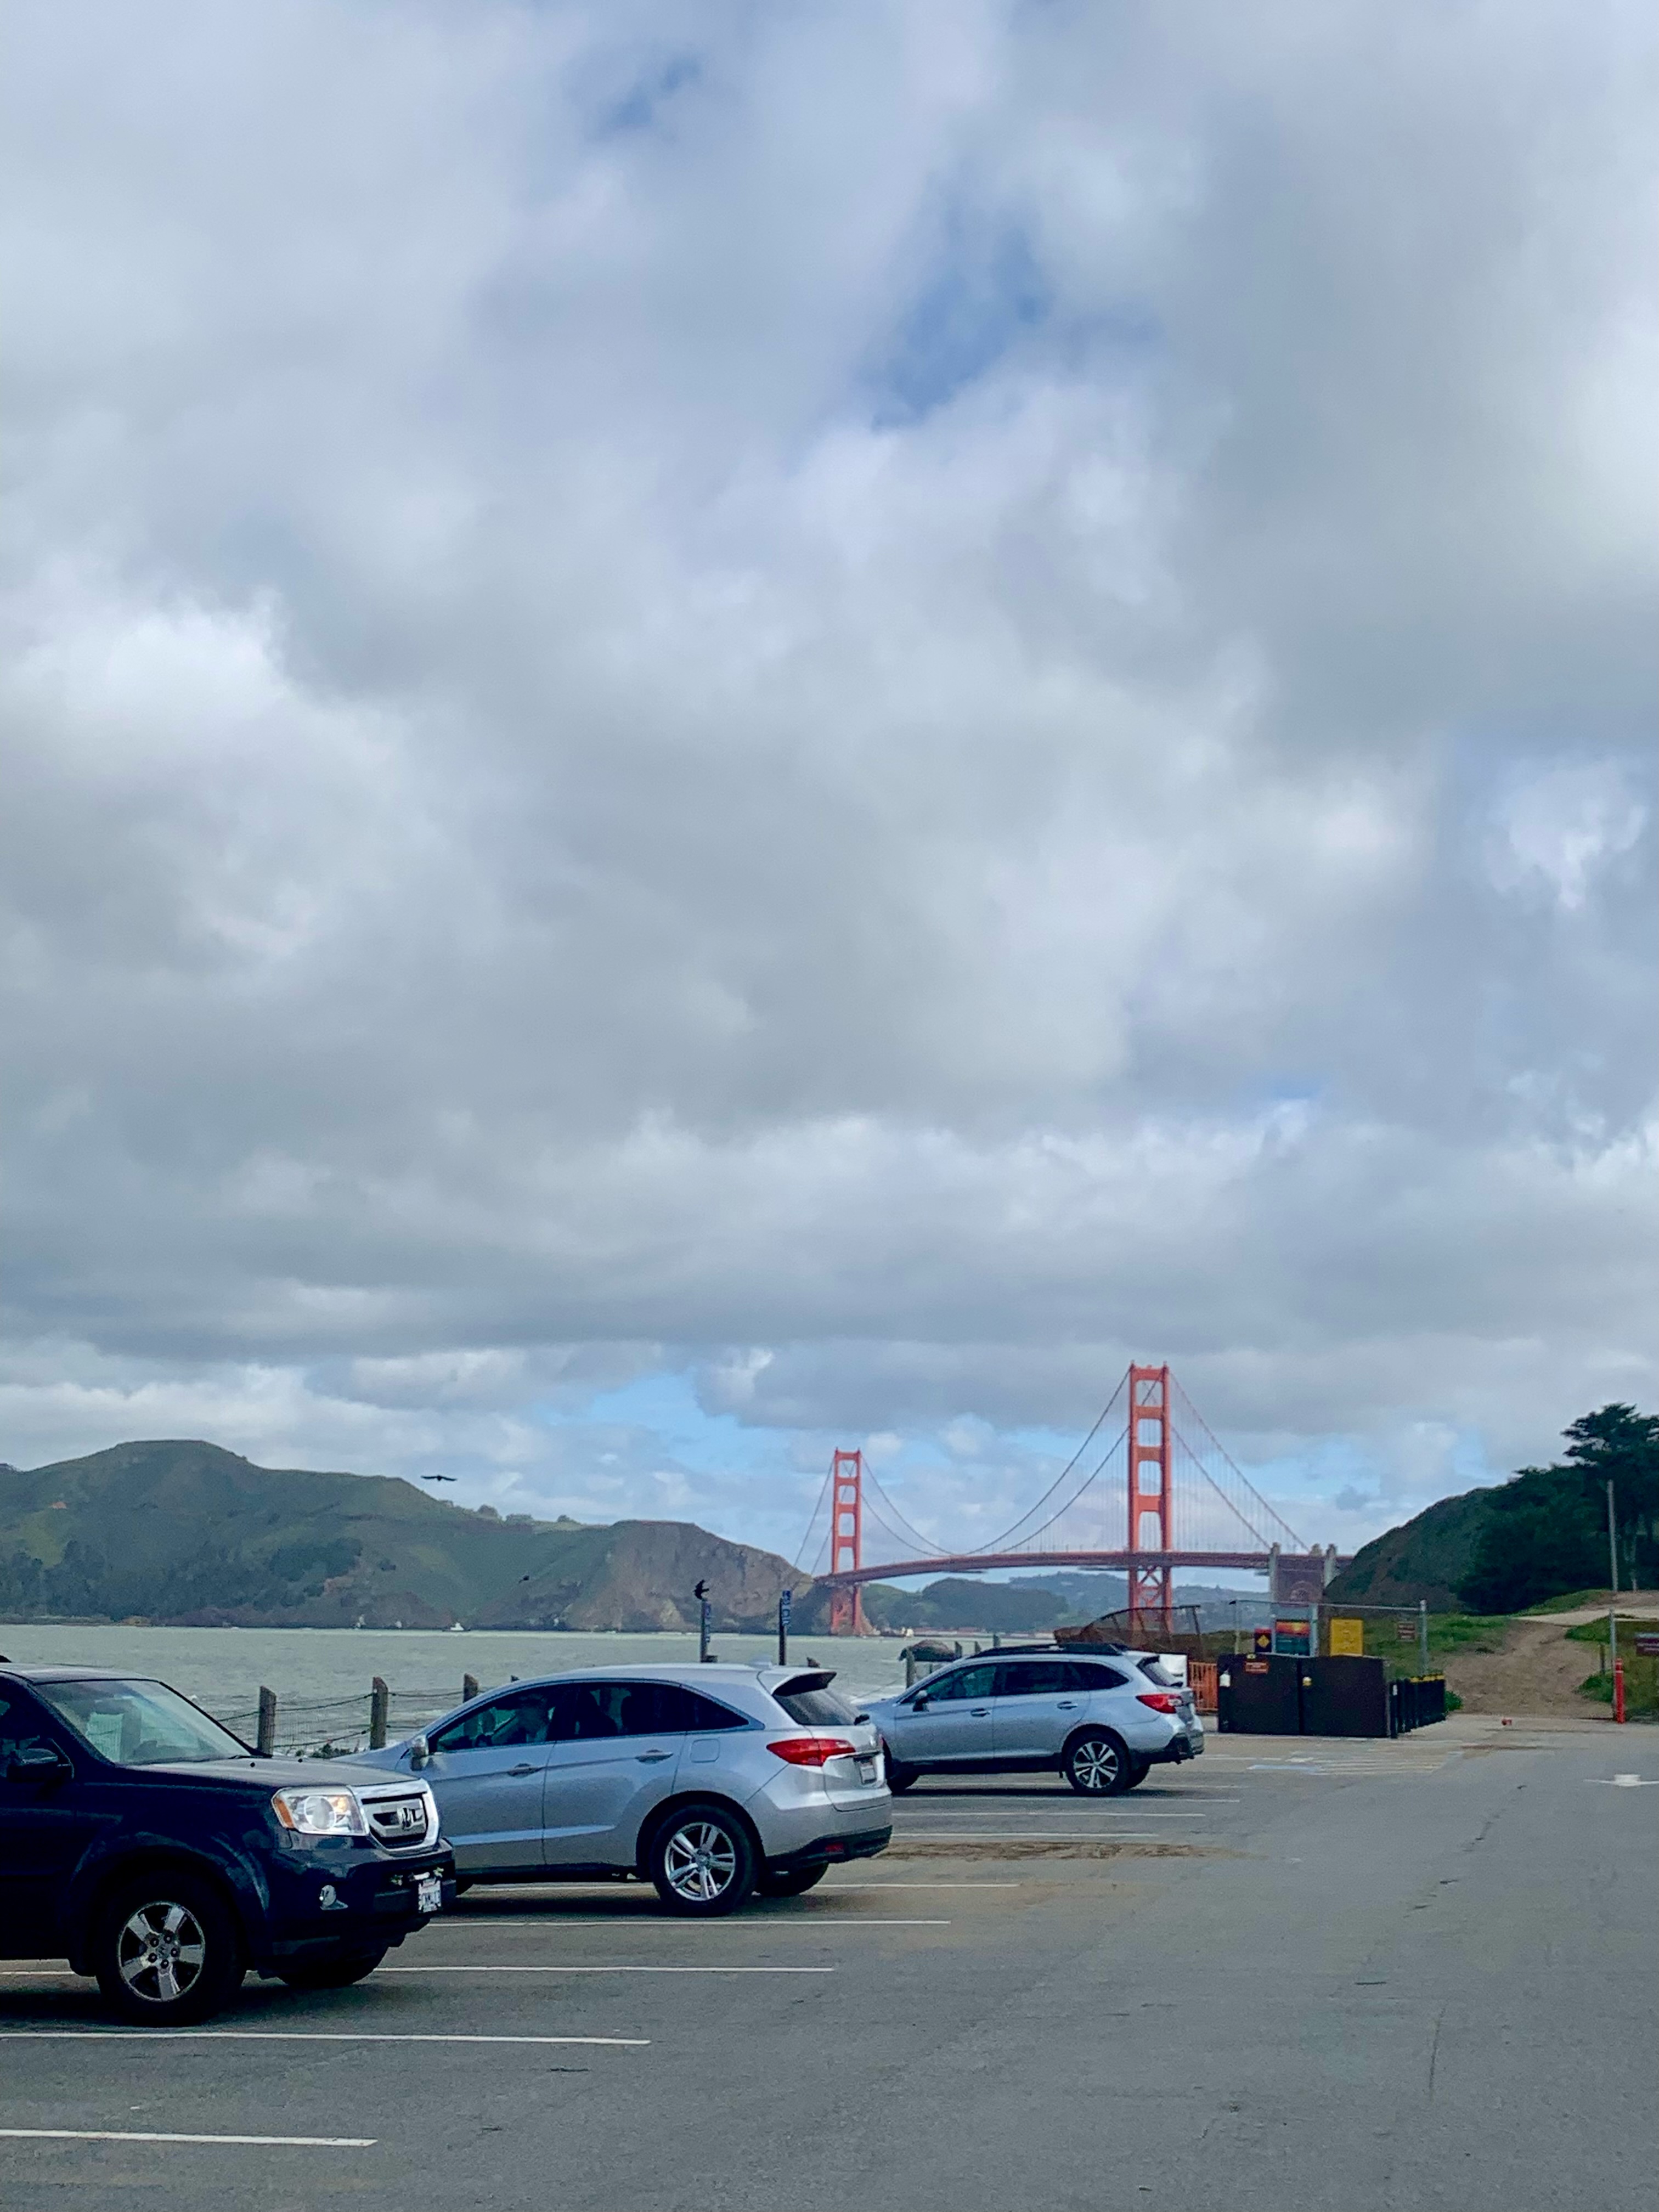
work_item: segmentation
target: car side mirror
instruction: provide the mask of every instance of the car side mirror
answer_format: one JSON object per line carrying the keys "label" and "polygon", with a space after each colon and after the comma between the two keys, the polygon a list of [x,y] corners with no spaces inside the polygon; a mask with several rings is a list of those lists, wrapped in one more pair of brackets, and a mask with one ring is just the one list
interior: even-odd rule
{"label": "car side mirror", "polygon": [[912,1702],[912,1711],[921,1711],[927,1709],[930,1704],[929,1696],[924,1692],[917,1693]]}
{"label": "car side mirror", "polygon": [[424,1734],[417,1733],[409,1740],[409,1763],[412,1770],[421,1768],[428,1763],[432,1756],[429,1743]]}
{"label": "car side mirror", "polygon": [[73,1768],[70,1760],[61,1750],[52,1745],[37,1743],[21,1747],[14,1753],[7,1770],[8,1778],[13,1781],[42,1783],[64,1781],[72,1778]]}

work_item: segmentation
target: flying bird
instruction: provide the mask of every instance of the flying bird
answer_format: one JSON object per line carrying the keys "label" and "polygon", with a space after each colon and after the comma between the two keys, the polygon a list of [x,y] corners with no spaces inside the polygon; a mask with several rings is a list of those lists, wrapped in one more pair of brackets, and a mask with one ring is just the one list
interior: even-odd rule
{"label": "flying bird", "polygon": [[453,1482],[457,1480],[453,1475],[441,1474],[428,1474],[420,1478],[425,1481],[435,1483],[441,1482]]}

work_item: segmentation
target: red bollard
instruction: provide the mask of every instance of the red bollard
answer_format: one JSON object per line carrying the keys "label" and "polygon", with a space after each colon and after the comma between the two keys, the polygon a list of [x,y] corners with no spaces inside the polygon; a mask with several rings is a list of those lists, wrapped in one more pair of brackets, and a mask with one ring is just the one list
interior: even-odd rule
{"label": "red bollard", "polygon": [[1623,1661],[1617,1661],[1613,1668],[1613,1717],[1615,1723],[1623,1723],[1626,1720],[1625,1680]]}

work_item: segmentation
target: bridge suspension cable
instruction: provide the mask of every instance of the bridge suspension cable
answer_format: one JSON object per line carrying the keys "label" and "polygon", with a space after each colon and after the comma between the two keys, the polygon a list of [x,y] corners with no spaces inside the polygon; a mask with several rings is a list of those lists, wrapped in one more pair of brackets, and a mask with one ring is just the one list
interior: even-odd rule
{"label": "bridge suspension cable", "polygon": [[986,1552],[1005,1552],[1017,1547],[1050,1526],[1069,1508],[1096,1478],[1123,1442],[1123,1433],[1079,1484],[1070,1497],[1035,1528],[1024,1527],[1045,1509],[1066,1484],[1113,1413],[1127,1384],[1127,1373],[1068,1462],[1035,1504],[1000,1537],[973,1549]]}

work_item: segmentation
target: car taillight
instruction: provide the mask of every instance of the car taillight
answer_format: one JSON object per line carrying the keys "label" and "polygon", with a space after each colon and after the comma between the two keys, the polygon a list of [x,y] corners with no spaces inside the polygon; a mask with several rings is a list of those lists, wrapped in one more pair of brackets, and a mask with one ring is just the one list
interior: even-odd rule
{"label": "car taillight", "polygon": [[767,1747],[773,1753],[788,1763],[804,1766],[822,1767],[832,1758],[857,1756],[855,1746],[849,1741],[834,1736],[811,1735],[771,1741]]}
{"label": "car taillight", "polygon": [[1170,1692],[1157,1691],[1138,1694],[1138,1701],[1157,1711],[1166,1714],[1176,1714],[1180,1709],[1179,1698]]}

